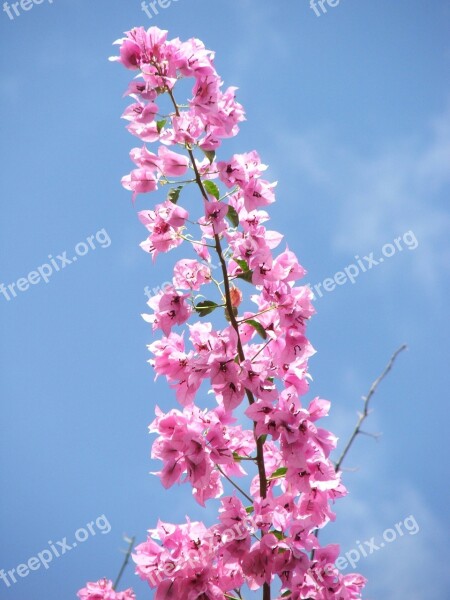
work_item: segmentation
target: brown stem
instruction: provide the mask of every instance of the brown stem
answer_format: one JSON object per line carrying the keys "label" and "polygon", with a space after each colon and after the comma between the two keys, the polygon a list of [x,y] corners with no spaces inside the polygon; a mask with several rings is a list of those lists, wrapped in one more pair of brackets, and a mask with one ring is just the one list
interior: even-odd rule
{"label": "brown stem", "polygon": [[[245,356],[240,338],[239,327],[233,309],[231,298],[229,277],[219,235],[214,233],[215,249],[218,256],[221,267],[225,291],[225,296],[227,311],[231,324],[237,335],[237,348],[239,359],[242,363],[245,359]],[[257,462],[260,486],[260,494],[261,498],[266,498],[268,486],[264,460],[264,442],[262,438],[257,436],[255,432],[256,447],[257,449]],[[195,159],[192,149],[188,147],[187,150],[194,170],[196,182],[204,199],[209,202],[208,195],[204,187]],[[264,583],[263,588],[263,600],[271,600],[271,591],[270,584]],[[171,89],[167,88],[177,116],[180,115],[179,109]],[[249,404],[253,404],[255,400],[251,390],[245,390]],[[254,423],[254,433],[256,428],[256,423]]]}
{"label": "brown stem", "polygon": [[[237,335],[237,349],[239,358],[241,362],[245,361],[245,355],[240,337],[239,328],[233,309],[231,298],[230,284],[229,279],[226,262],[224,257],[219,234],[214,234],[215,247],[221,267],[225,291],[225,298],[227,311],[231,324]],[[264,453],[263,449],[264,445],[262,438],[255,435],[257,450],[257,460],[260,483],[260,494],[261,498],[265,498],[267,494],[267,479],[264,462]],[[192,150],[188,149],[189,156],[192,162],[196,178],[196,182],[204,198],[208,201],[208,196],[202,182],[195,160]],[[254,396],[250,390],[246,389],[246,395],[250,405],[255,402]]]}

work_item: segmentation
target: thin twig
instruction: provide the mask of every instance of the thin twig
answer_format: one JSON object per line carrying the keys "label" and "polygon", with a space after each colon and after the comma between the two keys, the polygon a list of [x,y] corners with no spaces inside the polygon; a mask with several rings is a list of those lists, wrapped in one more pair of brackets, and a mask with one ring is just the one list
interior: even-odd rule
{"label": "thin twig", "polygon": [[237,320],[238,324],[242,324],[250,320],[253,320],[259,316],[272,310],[276,309],[276,305],[273,305],[268,308],[244,318]]}
{"label": "thin twig", "polygon": [[[359,414],[358,421],[339,459],[335,464],[335,469],[336,473],[341,470],[342,464],[358,434],[365,434],[377,438],[377,434],[370,434],[361,430],[362,424],[369,415],[369,407],[370,401],[378,386],[391,370],[398,355],[403,351],[407,349],[407,345],[405,343],[397,349],[391,357],[387,365],[382,373],[372,384],[366,397],[363,397],[364,403],[363,413]],[[313,548],[310,557],[311,562],[314,559],[315,551]],[[318,527],[314,532],[316,539],[319,535]]]}
{"label": "thin twig", "polygon": [[130,559],[133,548],[136,539],[133,535],[133,537],[128,539],[126,538],[125,537],[126,541],[129,541],[129,546],[125,556],[125,558],[122,565],[118,575],[114,583],[113,588],[115,590],[116,590],[124,573]]}
{"label": "thin twig", "polygon": [[226,479],[253,505],[253,499],[235,482],[223,471],[219,465],[216,465],[216,467],[223,476]]}
{"label": "thin twig", "polygon": [[341,468],[342,463],[346,457],[352,445],[358,434],[362,433],[361,426],[369,414],[369,407],[370,401],[380,383],[385,378],[392,368],[398,355],[408,347],[404,344],[395,351],[381,375],[373,382],[366,397],[363,397],[364,403],[363,411],[359,416],[359,418],[354,430],[349,439],[340,457],[334,466],[337,473]]}
{"label": "thin twig", "polygon": [[273,338],[269,338],[269,340],[264,344],[261,347],[252,358],[250,362],[253,362],[264,349],[268,346],[271,341],[273,341]]}

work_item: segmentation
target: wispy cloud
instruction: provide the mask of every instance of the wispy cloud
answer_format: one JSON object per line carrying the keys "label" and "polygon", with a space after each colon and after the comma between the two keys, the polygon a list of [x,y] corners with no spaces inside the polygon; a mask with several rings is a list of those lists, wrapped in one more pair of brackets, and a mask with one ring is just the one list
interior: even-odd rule
{"label": "wispy cloud", "polygon": [[450,218],[444,205],[443,195],[448,191],[450,183],[450,106],[443,114],[429,121],[426,135],[419,133],[420,123],[408,138],[386,142],[382,148],[371,156],[361,157],[351,148],[336,140],[329,131],[319,131],[296,134],[285,131],[275,134],[278,146],[299,172],[319,189],[323,190],[334,201],[337,219],[332,245],[334,251],[353,254],[361,249],[374,249],[405,231],[413,229],[420,241],[421,247],[413,262],[414,274],[426,284],[437,286],[443,271],[448,271],[450,263]]}
{"label": "wispy cloud", "polygon": [[[430,506],[417,490],[408,484],[397,482],[394,487],[386,491],[384,500],[372,502],[367,493],[367,487],[357,490],[343,501],[340,516],[334,529],[335,534],[341,542],[342,553],[358,547],[358,543],[375,537],[378,545],[386,529],[395,529],[395,525],[412,516],[420,529],[413,536],[403,527],[404,534],[365,558],[361,558],[354,570],[362,572],[370,581],[364,598],[384,598],[390,600],[421,600],[425,598],[436,600],[447,597],[447,591],[450,584],[450,574],[446,560],[446,549],[445,528],[439,518],[433,514]],[[371,466],[371,479],[374,474]]]}

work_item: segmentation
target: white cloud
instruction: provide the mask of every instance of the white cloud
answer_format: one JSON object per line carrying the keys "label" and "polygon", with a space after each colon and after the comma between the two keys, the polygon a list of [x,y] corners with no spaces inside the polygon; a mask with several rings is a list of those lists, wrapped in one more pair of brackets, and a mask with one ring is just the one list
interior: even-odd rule
{"label": "white cloud", "polygon": [[443,271],[448,271],[450,252],[450,217],[444,205],[444,195],[450,183],[450,108],[429,122],[426,136],[420,135],[418,123],[417,131],[407,138],[388,142],[374,155],[362,158],[351,148],[337,142],[329,132],[319,131],[296,134],[289,132],[278,132],[276,139],[284,157],[290,156],[293,165],[317,187],[324,190],[333,202],[337,213],[336,232],[332,241],[333,251],[353,255],[362,249],[375,250],[408,230],[413,230],[419,241],[420,250],[414,254],[413,275],[421,278],[424,284],[437,285]]}
{"label": "white cloud", "polygon": [[[341,541],[342,556],[353,549],[357,550],[360,542],[369,541],[373,536],[379,549],[366,557],[362,557],[355,567],[346,571],[357,571],[365,575],[369,580],[365,598],[385,598],[389,600],[424,600],[439,600],[445,597],[450,583],[450,574],[445,559],[446,542],[444,528],[440,520],[433,514],[429,505],[419,492],[410,485],[399,482],[395,484],[390,483],[390,488],[385,490],[384,500],[373,502],[368,496],[366,487],[347,497],[342,503],[337,525],[333,526],[335,536]],[[383,541],[383,533],[388,529],[395,529],[395,524],[404,523],[406,519],[410,529],[402,525],[403,536],[397,532],[397,538],[389,543]],[[416,523],[418,527],[418,532],[411,526]],[[369,477],[374,478],[373,468]],[[363,546],[367,551],[370,545]]]}

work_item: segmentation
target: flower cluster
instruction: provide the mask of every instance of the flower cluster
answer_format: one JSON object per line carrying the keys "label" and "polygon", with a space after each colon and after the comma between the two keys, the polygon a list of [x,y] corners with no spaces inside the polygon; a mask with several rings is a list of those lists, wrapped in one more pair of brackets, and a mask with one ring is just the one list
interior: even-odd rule
{"label": "flower cluster", "polygon": [[[306,404],[301,399],[309,389],[308,361],[315,351],[306,336],[306,324],[314,313],[310,289],[298,283],[306,272],[288,246],[280,248],[284,236],[265,227],[270,217],[264,209],[275,201],[275,183],[263,178],[266,168],[255,150],[218,161],[215,155],[223,139],[236,135],[245,112],[235,98],[236,88],[225,89],[214,67],[214,55],[200,40],[168,40],[166,30],[135,28],[120,40],[120,63],[139,74],[127,91],[133,102],[124,112],[129,131],[145,145],[132,150],[131,157],[137,168],[123,179],[123,185],[136,195],[171,186],[165,201],[138,214],[150,235],[140,246],[153,257],[190,243],[192,257],[180,259],[173,267],[173,283],[148,301],[151,312],[142,317],[163,335],[150,344],[151,363],[157,377],[163,375],[174,390],[180,407],[165,413],[158,408],[149,430],[157,434],[151,455],[163,463],[159,475],[165,488],[181,482],[190,484],[195,499],[203,506],[208,499],[222,498],[217,524],[210,527],[198,522],[175,525],[161,522],[134,551],[138,575],[156,589],[155,599],[218,600],[240,596],[242,586],[255,590],[262,588],[264,600],[270,600],[273,585],[282,599],[359,599],[365,580],[357,574],[343,575],[334,567],[339,548],[333,545],[321,548],[315,532],[335,517],[330,505],[347,493],[330,458],[337,438],[316,423],[328,414],[330,402],[317,398]],[[192,96],[184,105],[175,99],[182,80],[193,79]],[[224,478],[235,486],[234,496],[224,496]],[[247,477],[247,492],[235,482],[236,477]],[[155,153],[146,148],[147,141],[160,143]],[[235,411],[238,407],[247,424],[238,423]],[[204,390],[210,390],[214,406],[206,400]],[[213,266],[221,274],[213,277]],[[214,322],[204,319],[213,313]]]}
{"label": "flower cluster", "polygon": [[123,592],[114,592],[113,583],[105,578],[95,583],[93,582],[87,583],[86,587],[80,590],[77,595],[80,600],[134,600],[137,598],[131,588]]}
{"label": "flower cluster", "polygon": [[150,427],[150,432],[157,432],[159,436],[153,445],[152,458],[159,459],[165,464],[159,475],[163,485],[167,488],[180,481],[183,476],[191,484],[196,500],[203,505],[207,499],[220,497],[224,492],[218,466],[230,477],[245,474],[239,463],[235,461],[234,455],[250,454],[255,446],[255,441],[248,431],[242,431],[240,425],[229,429],[225,425],[226,421],[217,409],[209,412],[200,410],[193,405],[181,412],[173,409],[167,414],[162,413],[159,408],[156,409],[157,417]]}

